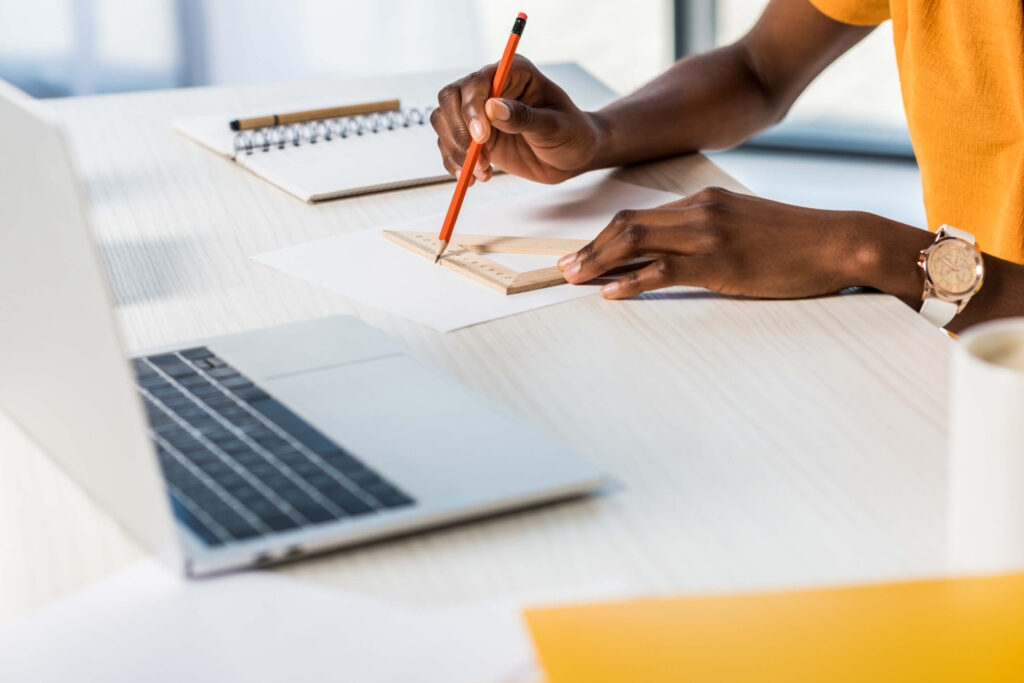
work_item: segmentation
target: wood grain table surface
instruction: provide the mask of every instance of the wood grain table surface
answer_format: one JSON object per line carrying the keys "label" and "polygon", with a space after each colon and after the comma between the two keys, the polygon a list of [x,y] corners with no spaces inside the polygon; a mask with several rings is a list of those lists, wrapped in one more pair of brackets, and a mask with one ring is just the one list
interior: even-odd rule
{"label": "wood grain table surface", "polygon": [[[427,362],[546,429],[605,470],[614,483],[596,496],[311,558],[272,571],[409,604],[436,605],[607,581],[619,582],[638,594],[739,590],[928,575],[942,571],[945,485],[947,338],[894,298],[873,293],[794,301],[747,301],[679,287],[616,303],[594,296],[444,334],[347,299],[248,260],[259,252],[445,210],[451,183],[308,205],[171,131],[173,118],[345,92],[346,83],[303,82],[62,99],[51,102],[67,126],[130,350],[331,314],[352,314],[384,330]],[[0,413],[0,623],[110,574],[141,556],[138,546],[4,416]],[[743,189],[706,158],[691,156],[618,171],[621,179],[686,194],[710,184]],[[529,182],[500,175],[468,192],[467,204],[530,192]],[[395,87],[436,87],[432,81],[410,76]]]}

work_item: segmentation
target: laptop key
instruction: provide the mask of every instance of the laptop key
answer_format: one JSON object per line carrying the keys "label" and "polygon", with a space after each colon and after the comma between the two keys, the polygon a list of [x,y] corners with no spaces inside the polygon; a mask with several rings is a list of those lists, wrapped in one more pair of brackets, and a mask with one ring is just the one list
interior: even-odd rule
{"label": "laptop key", "polygon": [[293,507],[297,509],[314,506],[320,506],[320,504],[304,491],[297,487],[293,488],[284,488],[276,492],[289,503]]}
{"label": "laptop key", "polygon": [[303,461],[299,461],[292,469],[297,473],[305,477],[306,477],[323,472],[319,466],[312,462],[307,460]]}
{"label": "laptop key", "polygon": [[276,513],[280,511],[279,507],[272,502],[266,499],[259,499],[248,502],[246,506],[248,510],[252,511],[258,516],[262,516],[266,514]]}
{"label": "laptop key", "polygon": [[150,390],[150,392],[153,396],[162,401],[167,398],[181,396],[181,392],[175,387],[165,383]]}
{"label": "laptop key", "polygon": [[232,537],[238,540],[245,540],[256,537],[261,536],[262,533],[243,520],[242,523],[226,528]]}
{"label": "laptop key", "polygon": [[345,472],[355,469],[363,469],[364,467],[360,461],[348,453],[338,448],[333,449],[333,450],[320,454],[323,459],[340,471]]}
{"label": "laptop key", "polygon": [[375,494],[374,497],[388,508],[392,508],[399,507],[411,504],[413,500],[396,489],[392,488],[389,491],[382,493]]}
{"label": "laptop key", "polygon": [[136,375],[140,379],[144,377],[156,375],[156,371],[147,363],[142,359],[133,359],[131,362]]}
{"label": "laptop key", "polygon": [[321,471],[313,473],[304,477],[309,483],[318,489],[323,489],[331,487],[337,484],[336,480],[332,477]]}
{"label": "laptop key", "polygon": [[322,494],[350,515],[359,515],[371,512],[374,508],[356,496],[341,485],[338,485],[321,490]]}
{"label": "laptop key", "polygon": [[314,523],[321,523],[338,519],[338,517],[320,505],[315,503],[305,505],[296,506],[296,510],[304,517]]}
{"label": "laptop key", "polygon": [[239,390],[234,393],[242,400],[248,402],[259,401],[269,399],[269,394],[255,386]]}
{"label": "laptop key", "polygon": [[[232,390],[249,388],[255,385],[252,382],[240,375],[235,375],[222,380],[220,384],[225,387]],[[216,370],[211,370],[211,373],[218,371]]]}
{"label": "laptop key", "polygon": [[246,483],[233,486],[228,488],[229,493],[238,500],[244,503],[260,501],[267,501],[266,497],[251,485]]}
{"label": "laptop key", "polygon": [[194,360],[211,356],[213,354],[205,347],[196,347],[181,351],[180,355],[191,360]]}
{"label": "laptop key", "polygon": [[384,481],[376,472],[364,467],[356,469],[350,469],[344,473],[347,478],[357,484],[362,488],[370,487],[376,484],[384,484]]}
{"label": "laptop key", "polygon": [[267,526],[276,531],[284,531],[298,528],[299,524],[288,516],[282,513],[281,513],[265,517],[261,517],[261,519]]}
{"label": "laptop key", "polygon": [[147,359],[166,374],[172,377],[178,377],[195,374],[195,370],[174,354],[161,354],[163,355],[152,356]]}

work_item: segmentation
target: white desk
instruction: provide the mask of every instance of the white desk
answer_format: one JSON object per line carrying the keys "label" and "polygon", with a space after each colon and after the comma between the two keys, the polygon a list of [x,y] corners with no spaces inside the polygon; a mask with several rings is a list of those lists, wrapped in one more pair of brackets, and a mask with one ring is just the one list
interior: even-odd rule
{"label": "white desk", "polygon": [[[608,494],[306,560],[275,571],[407,603],[434,604],[611,579],[622,581],[639,592],[701,591],[873,579],[934,573],[941,569],[945,484],[945,396],[949,341],[893,298],[873,294],[786,302],[735,300],[697,291],[664,291],[627,302],[584,299],[446,334],[373,310],[251,262],[249,254],[444,209],[453,188],[443,185],[308,206],[170,131],[171,118],[324,94],[325,84],[302,83],[262,87],[201,89],[54,101],[69,128],[132,349],[330,314],[350,312],[378,326],[463,382],[549,430],[613,475],[620,483]],[[5,418],[0,415],[0,620],[6,620],[112,572],[141,554],[134,544]],[[680,191],[733,182],[700,156],[632,170],[624,177]],[[523,192],[523,180],[500,177],[468,194],[470,202]]]}

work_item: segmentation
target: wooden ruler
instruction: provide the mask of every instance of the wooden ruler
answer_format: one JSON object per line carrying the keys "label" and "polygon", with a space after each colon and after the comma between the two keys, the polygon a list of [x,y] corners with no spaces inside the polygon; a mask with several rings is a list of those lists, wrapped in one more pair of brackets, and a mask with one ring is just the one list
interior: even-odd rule
{"label": "wooden ruler", "polygon": [[[486,235],[455,235],[452,240],[452,244],[441,259],[441,265],[505,295],[535,290],[565,283],[565,279],[557,267],[553,267],[521,272],[513,270],[482,255],[488,253],[524,254],[561,256],[577,251],[587,244],[587,240]],[[384,230],[381,236],[395,243],[433,261],[439,246],[436,236],[430,233]]]}

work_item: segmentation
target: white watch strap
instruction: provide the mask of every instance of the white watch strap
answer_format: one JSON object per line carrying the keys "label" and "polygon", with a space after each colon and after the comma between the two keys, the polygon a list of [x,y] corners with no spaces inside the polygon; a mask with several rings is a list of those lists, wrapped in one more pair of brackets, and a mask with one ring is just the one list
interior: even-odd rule
{"label": "white watch strap", "polygon": [[976,243],[974,235],[964,230],[948,225],[942,225],[940,230],[944,230],[947,236],[963,240],[973,245]]}
{"label": "white watch strap", "polygon": [[958,311],[958,306],[955,302],[945,301],[934,296],[930,296],[925,298],[919,311],[920,315],[933,324],[941,328],[946,326],[956,315]]}

